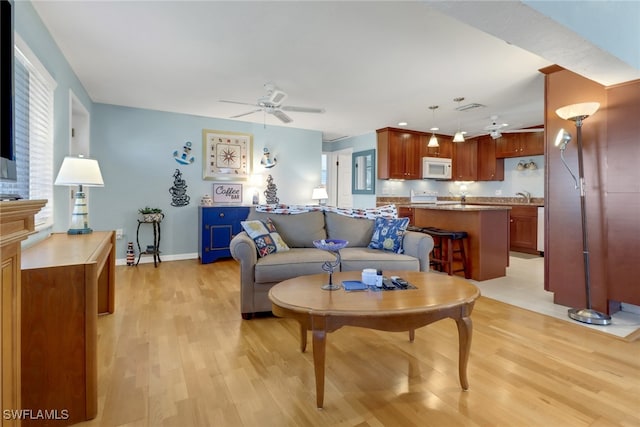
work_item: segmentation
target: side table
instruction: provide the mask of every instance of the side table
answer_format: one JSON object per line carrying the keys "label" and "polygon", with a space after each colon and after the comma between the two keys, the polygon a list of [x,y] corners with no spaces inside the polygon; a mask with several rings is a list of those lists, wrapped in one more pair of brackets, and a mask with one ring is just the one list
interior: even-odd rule
{"label": "side table", "polygon": [[[139,253],[136,265],[136,267],[139,263],[142,255],[153,255],[155,268],[161,262],[160,255],[160,249],[159,251],[161,234],[160,220],[148,221],[140,221],[138,218],[138,223],[136,237],[137,244]],[[148,245],[144,251],[142,249],[140,243],[140,229],[142,224],[148,224],[152,225],[153,231],[153,245]]]}

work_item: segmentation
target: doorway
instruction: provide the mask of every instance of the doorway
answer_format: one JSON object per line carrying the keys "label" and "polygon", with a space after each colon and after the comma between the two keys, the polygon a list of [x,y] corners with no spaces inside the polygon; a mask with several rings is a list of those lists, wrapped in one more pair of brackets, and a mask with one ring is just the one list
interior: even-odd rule
{"label": "doorway", "polygon": [[326,186],[329,196],[328,205],[347,209],[353,207],[352,193],[351,189],[352,177],[352,148],[333,152],[323,153],[326,157]]}

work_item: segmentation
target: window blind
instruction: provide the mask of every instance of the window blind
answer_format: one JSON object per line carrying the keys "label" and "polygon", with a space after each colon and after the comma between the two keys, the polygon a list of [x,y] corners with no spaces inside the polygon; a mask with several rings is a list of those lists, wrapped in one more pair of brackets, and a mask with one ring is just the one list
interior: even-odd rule
{"label": "window blind", "polygon": [[36,214],[35,220],[36,229],[53,225],[53,184],[54,180],[53,163],[53,124],[54,92],[56,83],[37,58],[20,38],[16,37],[14,80],[16,158],[18,173],[18,182],[7,184],[14,186],[13,191],[29,199],[45,199],[49,201],[42,210]]}

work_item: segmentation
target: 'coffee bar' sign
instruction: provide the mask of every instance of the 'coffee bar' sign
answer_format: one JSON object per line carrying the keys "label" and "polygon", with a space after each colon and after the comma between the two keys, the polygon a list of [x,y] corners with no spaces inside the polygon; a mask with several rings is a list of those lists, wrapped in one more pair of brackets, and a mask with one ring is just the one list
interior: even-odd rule
{"label": "'coffee bar' sign", "polygon": [[213,183],[213,203],[242,203],[242,184],[217,183]]}

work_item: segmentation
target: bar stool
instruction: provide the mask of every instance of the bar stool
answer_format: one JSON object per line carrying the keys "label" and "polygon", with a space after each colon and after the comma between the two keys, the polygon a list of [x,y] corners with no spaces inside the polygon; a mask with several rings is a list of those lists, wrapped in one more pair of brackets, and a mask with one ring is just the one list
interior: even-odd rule
{"label": "bar stool", "polygon": [[[422,229],[423,232],[429,234],[434,240],[434,247],[431,253],[430,264],[438,271],[445,271],[450,275],[457,272],[464,272],[464,277],[468,279],[470,276],[467,266],[467,262],[464,247],[464,241],[468,236],[466,231],[455,231],[445,230],[433,227],[427,227]],[[454,262],[461,262],[462,268],[454,270]],[[459,254],[456,260],[454,254]]]}

